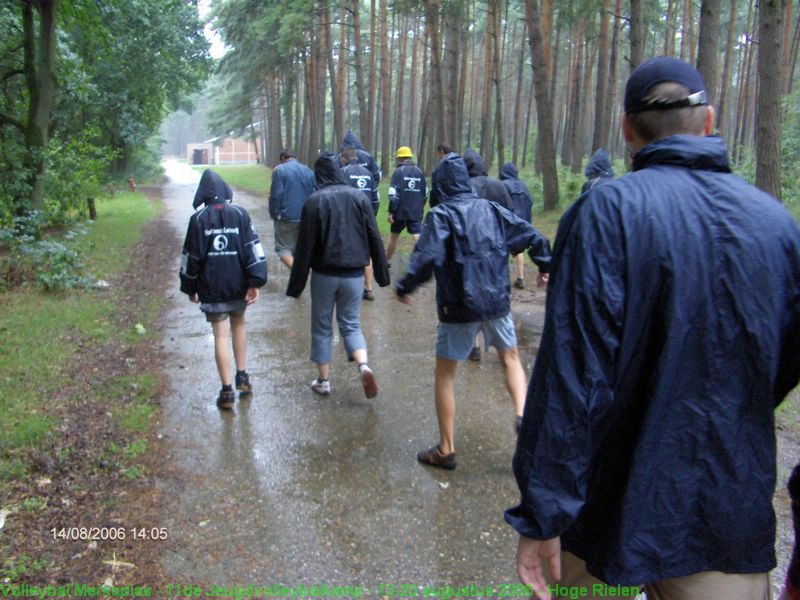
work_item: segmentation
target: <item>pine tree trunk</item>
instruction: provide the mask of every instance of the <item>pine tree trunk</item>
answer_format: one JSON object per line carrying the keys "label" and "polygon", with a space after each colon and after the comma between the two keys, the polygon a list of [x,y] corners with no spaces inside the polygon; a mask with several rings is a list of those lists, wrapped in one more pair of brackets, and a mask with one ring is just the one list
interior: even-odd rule
{"label": "pine tree trunk", "polygon": [[700,12],[700,20],[697,67],[706,82],[706,91],[710,102],[714,103],[717,99],[718,79],[719,32],[720,24],[720,0],[702,0]]}
{"label": "pine tree trunk", "polygon": [[363,50],[361,40],[360,9],[360,0],[352,0],[352,7],[351,12],[353,23],[353,53],[355,76],[356,91],[358,103],[359,117],[359,135],[363,142],[369,139],[368,135],[370,131],[369,121],[370,123],[366,94],[362,61],[362,56]]}
{"label": "pine tree trunk", "polygon": [[[631,70],[640,64],[645,59],[646,33],[644,19],[644,13],[643,0],[630,0],[630,7],[631,12],[630,19],[630,64]],[[683,43],[682,45],[682,54],[683,52]]]}
{"label": "pine tree trunk", "polygon": [[[399,41],[399,53],[397,69],[397,80],[395,92],[395,105],[394,109],[395,119],[393,146],[396,148],[403,145],[411,145],[411,142],[403,138],[403,118],[407,104],[404,97],[405,93],[405,69],[407,58],[407,43],[409,27],[409,16],[407,12],[404,12],[401,17]],[[417,152],[413,148],[412,151]]]}
{"label": "pine tree trunk", "polygon": [[525,5],[534,78],[540,142],[539,146],[542,167],[543,185],[543,197],[545,210],[557,208],[559,201],[558,182],[555,147],[553,141],[552,103],[549,94],[549,69],[545,57],[545,47],[550,41],[543,39],[538,4],[536,0],[526,0]]}
{"label": "pine tree trunk", "polygon": [[[369,81],[367,100],[367,113],[366,118],[367,128],[363,133],[362,142],[368,150],[372,151],[376,146],[376,137],[375,116],[377,111],[376,107],[377,73],[376,64],[378,53],[376,42],[377,38],[377,19],[376,0],[371,0],[370,9],[369,63],[368,80]],[[381,0],[382,3],[388,0]]]}
{"label": "pine tree trunk", "polygon": [[756,185],[776,198],[781,200],[781,155],[780,151],[781,127],[781,99],[785,88],[782,78],[782,21],[783,15],[781,0],[759,0],[758,90],[756,144]]}
{"label": "pine tree trunk", "polygon": [[607,128],[608,121],[606,116],[612,109],[608,102],[609,76],[609,43],[608,39],[609,15],[611,8],[611,0],[604,0],[600,19],[598,37],[597,78],[594,112],[593,131],[591,150],[593,154],[597,149],[607,147]]}
{"label": "pine tree trunk", "polygon": [[723,68],[720,84],[719,98],[716,103],[717,113],[717,120],[716,127],[726,139],[730,140],[730,137],[725,135],[725,128],[728,124],[728,120],[726,114],[729,94],[731,65],[734,51],[734,44],[736,29],[736,0],[730,0],[730,14],[729,18],[725,53],[724,57]]}
{"label": "pine tree trunk", "polygon": [[392,73],[390,62],[389,28],[387,4],[386,0],[382,0],[380,13],[381,59],[382,110],[381,126],[380,161],[381,168],[384,173],[388,172],[390,164],[389,160],[391,155],[391,117],[392,97],[391,93]]}

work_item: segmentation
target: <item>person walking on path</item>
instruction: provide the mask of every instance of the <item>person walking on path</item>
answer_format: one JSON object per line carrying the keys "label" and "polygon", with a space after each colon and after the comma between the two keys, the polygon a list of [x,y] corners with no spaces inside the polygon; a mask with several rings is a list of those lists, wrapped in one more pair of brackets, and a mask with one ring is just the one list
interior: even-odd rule
{"label": "person walking on path", "polygon": [[583,194],[593,187],[611,181],[614,177],[614,171],[608,153],[600,147],[592,156],[585,169],[584,173],[587,180],[583,185],[580,193]]}
{"label": "person walking on path", "polygon": [[388,219],[390,226],[390,239],[386,252],[387,262],[393,256],[400,233],[405,229],[411,234],[416,242],[420,234],[424,206],[427,194],[427,186],[424,174],[420,168],[412,162],[413,155],[409,147],[403,146],[398,149],[396,155],[398,165],[392,176],[388,193],[389,200]]}
{"label": "person walking on path", "polygon": [[506,384],[514,404],[516,428],[521,418],[526,388],[526,378],[518,353],[514,324],[510,312],[510,290],[508,274],[508,256],[528,249],[532,260],[540,267],[542,280],[549,267],[550,249],[549,241],[530,225],[495,203],[480,199],[471,189],[465,162],[453,152],[442,160],[431,175],[432,185],[442,202],[427,214],[422,233],[410,258],[408,271],[395,287],[400,302],[411,303],[411,292],[434,275],[437,283],[436,294],[439,323],[437,335],[434,394],[439,430],[439,443],[416,454],[419,462],[446,469],[454,469],[456,465],[454,434],[455,406],[454,383],[458,362],[467,358],[477,333],[483,331],[485,343],[496,347],[505,371]]}
{"label": "person walking on path", "polygon": [[[342,170],[350,186],[364,194],[366,198],[370,201],[374,215],[377,215],[377,206],[372,200],[374,192],[373,189],[373,177],[369,170],[359,162],[357,151],[353,148],[345,148],[340,155]],[[365,284],[362,295],[362,300],[374,301],[373,286],[373,271],[371,262],[365,269]]]}
{"label": "person walking on path", "polygon": [[180,271],[180,289],[193,302],[198,303],[213,331],[216,363],[222,386],[216,405],[223,410],[230,410],[235,402],[234,382],[231,371],[231,334],[233,339],[233,353],[236,366],[235,385],[241,396],[252,393],[252,387],[247,370],[247,343],[245,325],[245,308],[258,300],[260,287],[267,283],[267,269],[264,251],[249,215],[244,208],[232,204],[232,190],[219,175],[207,169],[202,175],[193,203],[194,208],[204,207],[191,215],[183,247]]}
{"label": "person walking on path", "polygon": [[[366,150],[358,137],[351,131],[347,131],[343,138],[340,157],[343,164],[350,164],[353,160],[343,158],[344,153],[349,149],[355,151],[357,164],[371,174],[371,180],[364,180],[362,189],[362,181],[352,179],[355,168],[347,166],[347,172],[351,185],[358,184],[358,188],[369,193],[372,205],[373,215],[377,217],[379,209],[379,187],[382,176],[382,171],[370,153]],[[365,269],[365,286],[363,292],[363,300],[374,301],[373,286],[373,266],[371,261]]]}
{"label": "person walking on path", "polygon": [[[528,187],[524,182],[520,180],[517,168],[513,162],[508,162],[501,169],[499,175],[500,180],[506,188],[512,201],[514,215],[528,222],[532,222],[532,199]],[[515,257],[517,270],[517,276],[514,283],[514,287],[518,289],[524,289],[524,254],[520,253]]]}
{"label": "person walking on path", "polygon": [[280,259],[287,267],[291,269],[302,207],[309,195],[316,189],[316,185],[313,171],[308,167],[297,160],[294,152],[287,148],[281,152],[280,157],[281,163],[273,169],[268,201],[269,213],[274,222],[274,232],[275,250]]}
{"label": "person walking on path", "polygon": [[634,598],[643,585],[649,598],[660,600],[765,599],[770,596],[769,572],[774,568],[776,451],[774,409],[800,380],[800,229],[783,204],[731,173],[724,142],[713,135],[714,111],[707,100],[703,78],[693,66],[674,58],[660,57],[640,63],[627,80],[621,126],[633,154],[631,173],[587,191],[561,218],[551,267],[544,330],[531,379],[513,466],[522,502],[506,512],[506,520],[520,533],[516,565],[522,581],[544,599],[554,587],[596,590],[588,597],[601,598],[610,586],[618,597]]}
{"label": "person walking on path", "polygon": [[469,149],[465,151],[463,158],[468,170],[470,185],[478,197],[499,203],[503,207],[513,212],[514,208],[511,198],[505,186],[497,179],[488,175],[483,159],[476,151]]}
{"label": "person walking on path", "polygon": [[291,272],[286,294],[295,298],[301,295],[311,270],[311,347],[310,360],[317,364],[318,376],[310,386],[319,395],[330,395],[331,387],[329,375],[333,332],[332,325],[334,309],[340,333],[349,360],[356,362],[366,398],[374,398],[378,392],[376,379],[367,362],[367,344],[360,325],[361,298],[364,285],[364,268],[372,258],[375,269],[375,279],[382,288],[390,283],[382,240],[369,201],[366,196],[349,185],[335,155],[324,152],[315,160],[314,171],[318,189],[307,200],[302,210],[294,263]]}

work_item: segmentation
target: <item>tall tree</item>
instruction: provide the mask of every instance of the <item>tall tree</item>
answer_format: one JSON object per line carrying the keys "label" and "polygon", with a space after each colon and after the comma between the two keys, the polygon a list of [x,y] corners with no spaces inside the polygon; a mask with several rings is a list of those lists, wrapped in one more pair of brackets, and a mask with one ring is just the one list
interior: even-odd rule
{"label": "tall tree", "polygon": [[553,128],[548,66],[545,57],[545,46],[547,42],[543,39],[539,9],[537,0],[526,0],[525,5],[530,47],[534,77],[534,83],[539,131],[539,146],[543,180],[543,197],[545,210],[557,208],[559,199],[558,184],[558,178],[556,166],[556,151],[554,143]]}
{"label": "tall tree", "polygon": [[26,164],[31,192],[30,202],[33,209],[42,209],[44,205],[44,191],[45,155],[49,140],[49,131],[52,113],[55,102],[56,84],[55,64],[56,60],[56,18],[59,0],[41,0],[36,3],[22,0],[22,9],[24,59],[23,68],[28,94],[28,110],[24,129],[27,152]]}
{"label": "tall tree", "polygon": [[711,101],[715,102],[717,98],[718,78],[719,37],[720,29],[720,0],[702,0],[700,11],[700,22],[697,67],[706,82],[706,90]]}
{"label": "tall tree", "polygon": [[645,59],[646,35],[643,0],[630,0],[630,56],[629,61],[631,69],[639,65]]}
{"label": "tall tree", "polygon": [[776,198],[781,199],[781,162],[780,158],[781,100],[784,89],[782,78],[782,28],[783,8],[781,0],[759,0],[758,105],[756,140],[756,185]]}
{"label": "tall tree", "polygon": [[609,42],[608,38],[611,7],[611,0],[603,0],[598,33],[598,47],[596,89],[594,113],[594,126],[591,150],[593,152],[600,148],[606,148],[608,144],[607,140],[612,107],[608,101],[609,77]]}

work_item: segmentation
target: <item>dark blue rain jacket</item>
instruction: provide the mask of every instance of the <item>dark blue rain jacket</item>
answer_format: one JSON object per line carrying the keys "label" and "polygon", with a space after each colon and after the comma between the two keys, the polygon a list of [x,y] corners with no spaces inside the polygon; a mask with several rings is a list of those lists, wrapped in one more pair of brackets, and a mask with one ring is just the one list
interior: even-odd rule
{"label": "dark blue rain jacket", "polygon": [[587,180],[582,187],[581,193],[584,193],[596,185],[608,182],[614,177],[614,173],[610,158],[605,150],[601,148],[594,153],[588,163],[585,169],[584,174]]}
{"label": "dark blue rain jacket", "polygon": [[463,158],[467,168],[471,187],[478,197],[497,202],[502,206],[513,212],[513,204],[510,196],[505,187],[498,179],[489,176],[482,158],[476,151],[469,149],[465,151]]}
{"label": "dark blue rain jacket", "polygon": [[[379,204],[378,188],[382,177],[382,171],[370,153],[366,150],[358,137],[351,131],[347,131],[344,136],[341,149],[342,151],[349,148],[355,149],[358,157],[359,165],[369,170],[373,177],[372,194],[372,203],[375,210]],[[340,160],[342,154],[338,154],[336,158]]]}
{"label": "dark blue rain jacket", "polygon": [[510,291],[508,269],[508,255],[529,249],[529,255],[544,273],[549,269],[550,247],[548,240],[527,222],[523,221],[498,204],[477,197],[471,189],[465,163],[460,156],[451,153],[442,160],[432,174],[432,185],[442,202],[426,215],[421,235],[409,260],[408,272],[395,288],[399,296],[411,293],[415,288],[436,275],[438,317],[441,322],[462,323],[483,321],[503,317],[510,312]]}
{"label": "dark blue rain jacket", "polygon": [[528,187],[519,178],[517,167],[511,162],[504,164],[498,176],[500,180],[506,188],[512,201],[513,209],[514,214],[524,220],[531,222],[532,212],[532,199]]}
{"label": "dark blue rain jacket", "polygon": [[231,201],[233,197],[233,192],[229,185],[224,181],[220,175],[209,169],[205,169],[201,177],[193,202],[193,208],[195,209],[204,204],[209,204],[213,202],[220,202]]}
{"label": "dark blue rain jacket", "polygon": [[712,570],[733,573],[768,572],[775,566],[773,496],[776,474],[774,409],[800,378],[800,229],[781,203],[730,173],[725,145],[719,138],[676,135],[649,145],[635,154],[632,173],[593,189],[579,199],[560,221],[549,279],[545,325],[531,381],[513,465],[522,496],[521,504],[506,513],[506,519],[520,534],[541,540],[561,535],[562,547],[587,561],[590,572],[611,584],[636,584]]}

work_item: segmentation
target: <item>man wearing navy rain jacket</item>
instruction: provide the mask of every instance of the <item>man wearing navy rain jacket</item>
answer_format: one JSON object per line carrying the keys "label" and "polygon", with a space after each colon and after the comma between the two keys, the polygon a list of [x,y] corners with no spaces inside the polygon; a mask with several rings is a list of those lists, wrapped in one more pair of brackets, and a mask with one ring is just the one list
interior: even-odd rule
{"label": "man wearing navy rain jacket", "polygon": [[769,572],[774,566],[775,517],[771,503],[777,475],[774,410],[800,378],[800,229],[781,203],[732,174],[722,139],[711,136],[715,112],[708,102],[702,77],[691,65],[663,56],[640,64],[627,81],[622,130],[633,151],[633,172],[587,191],[561,219],[552,261],[543,334],[531,380],[513,465],[522,499],[505,517],[520,535],[516,564],[521,577],[542,599],[560,577],[560,589],[585,588],[605,599],[610,583],[616,597],[635,597],[641,584],[651,600],[763,600],[770,597]]}

